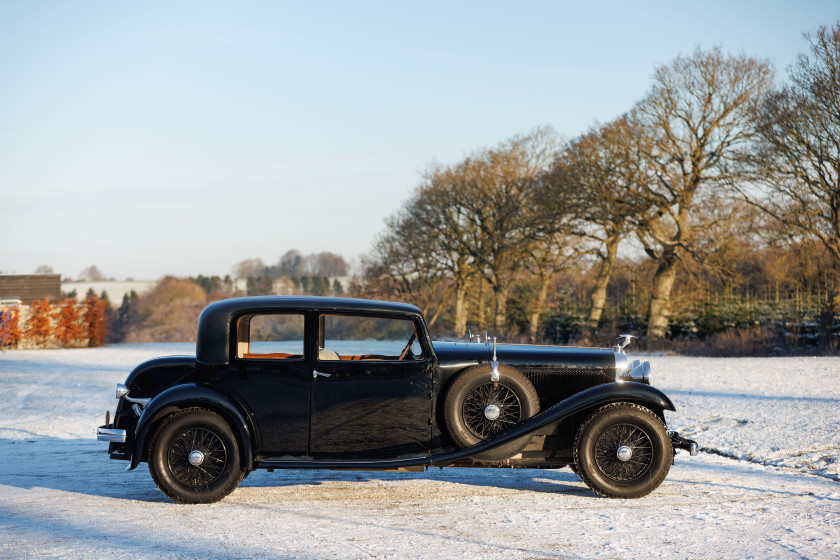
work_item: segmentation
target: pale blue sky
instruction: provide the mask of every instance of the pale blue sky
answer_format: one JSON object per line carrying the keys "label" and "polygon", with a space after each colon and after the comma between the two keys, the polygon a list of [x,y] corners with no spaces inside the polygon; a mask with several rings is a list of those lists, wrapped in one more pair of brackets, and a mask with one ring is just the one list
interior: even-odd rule
{"label": "pale blue sky", "polygon": [[153,279],[164,275],[226,274],[241,259],[259,257],[271,265],[288,250],[337,252],[350,259],[368,251],[383,222],[408,197],[429,162],[455,162],[470,151],[547,124],[568,139],[629,109],[647,90],[654,67],[700,45],[769,58],[782,78],[784,70],[807,45],[800,34],[840,19],[840,1],[621,2],[294,2],[36,2],[1,0],[0,5],[0,201],[2,205],[0,272],[31,273],[42,263],[71,278],[91,263],[115,278]]}

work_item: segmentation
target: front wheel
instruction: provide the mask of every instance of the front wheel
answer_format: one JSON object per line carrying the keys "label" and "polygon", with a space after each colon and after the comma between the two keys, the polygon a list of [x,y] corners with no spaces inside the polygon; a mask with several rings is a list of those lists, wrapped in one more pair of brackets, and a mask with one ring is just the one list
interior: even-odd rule
{"label": "front wheel", "polygon": [[171,415],[161,424],[151,442],[148,457],[149,470],[155,482],[164,494],[179,503],[211,503],[221,500],[236,488],[243,478],[238,442],[226,421],[216,413],[202,409],[187,409]]}
{"label": "front wheel", "polygon": [[609,498],[640,498],[654,491],[664,480],[669,471],[673,458],[673,447],[661,419],[649,409],[630,403],[615,403],[603,407],[590,416],[578,431],[574,446],[574,454],[576,471],[587,485],[597,493]]}

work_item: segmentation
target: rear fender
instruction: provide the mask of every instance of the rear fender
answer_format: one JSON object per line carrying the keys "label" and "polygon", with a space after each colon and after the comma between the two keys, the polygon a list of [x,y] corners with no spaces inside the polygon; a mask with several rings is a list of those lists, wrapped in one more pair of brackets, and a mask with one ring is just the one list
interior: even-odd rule
{"label": "rear fender", "polygon": [[190,383],[173,387],[162,392],[152,399],[144,409],[136,425],[130,463],[128,470],[133,470],[144,458],[144,453],[153,434],[153,429],[162,419],[176,411],[196,407],[211,410],[221,415],[232,428],[239,442],[242,463],[248,470],[252,470],[254,436],[252,428],[235,402],[225,395],[213,389]]}

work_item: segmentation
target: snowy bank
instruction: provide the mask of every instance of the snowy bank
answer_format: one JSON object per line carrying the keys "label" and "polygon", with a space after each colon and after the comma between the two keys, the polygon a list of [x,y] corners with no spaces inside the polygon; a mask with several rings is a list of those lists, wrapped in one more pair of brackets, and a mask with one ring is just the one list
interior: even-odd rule
{"label": "snowy bank", "polygon": [[114,405],[113,388],[137,362],[161,354],[192,354],[191,344],[144,344],[73,350],[14,351],[0,354],[0,558],[244,558],[645,558],[649,557],[780,558],[836,558],[840,545],[840,484],[836,481],[840,459],[840,358],[714,358],[652,357],[653,383],[673,398],[678,410],[667,417],[671,426],[699,442],[708,451],[693,459],[681,453],[664,484],[648,498],[628,501],[601,499],[587,489],[570,470],[448,469],[409,473],[309,471],[255,472],[226,500],[209,506],[181,506],[171,503],[156,488],[144,466],[125,473],[125,463],[108,460],[104,445],[95,441],[95,428]]}

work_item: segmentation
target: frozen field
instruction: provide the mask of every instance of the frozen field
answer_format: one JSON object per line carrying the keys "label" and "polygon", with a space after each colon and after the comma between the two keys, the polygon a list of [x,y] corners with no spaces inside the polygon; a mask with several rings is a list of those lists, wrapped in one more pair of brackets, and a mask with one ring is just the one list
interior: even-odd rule
{"label": "frozen field", "polygon": [[653,384],[667,392],[679,409],[668,417],[670,426],[697,440],[705,451],[695,458],[681,453],[662,487],[645,499],[624,501],[602,499],[587,489],[570,470],[546,471],[480,469],[436,469],[421,473],[302,471],[255,472],[226,500],[209,506],[178,506],[159,493],[144,465],[125,473],[125,462],[108,460],[105,445],[95,441],[95,429],[114,405],[113,388],[137,362],[159,355],[193,353],[193,346],[156,344],[74,350],[12,351],[0,354],[0,558],[650,558],[839,558],[840,546],[840,358],[751,358],[725,359],[651,357]]}

